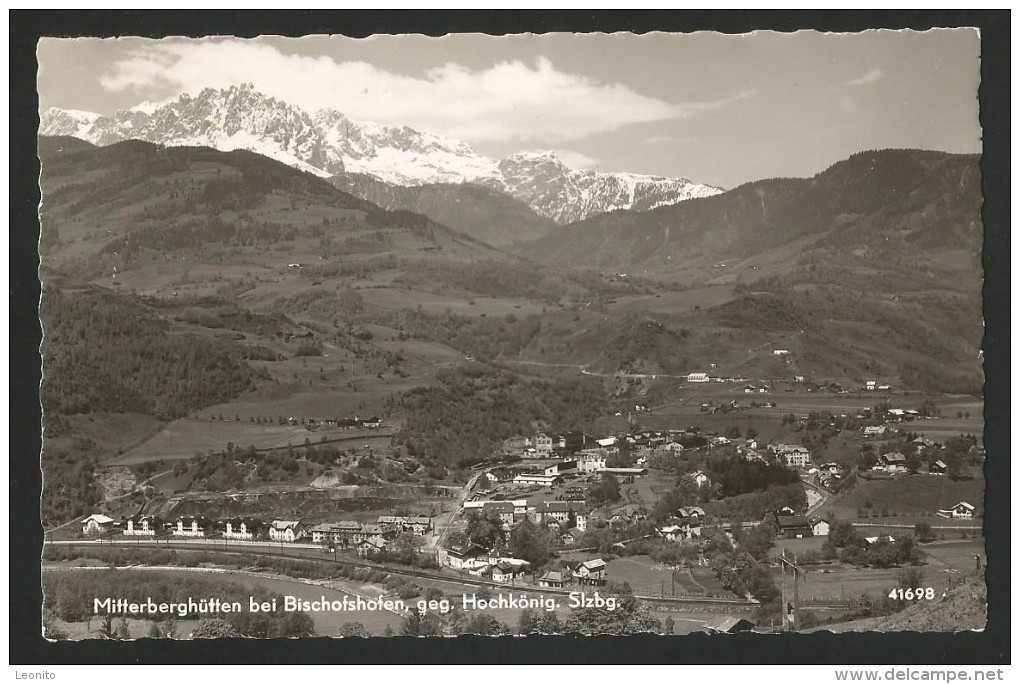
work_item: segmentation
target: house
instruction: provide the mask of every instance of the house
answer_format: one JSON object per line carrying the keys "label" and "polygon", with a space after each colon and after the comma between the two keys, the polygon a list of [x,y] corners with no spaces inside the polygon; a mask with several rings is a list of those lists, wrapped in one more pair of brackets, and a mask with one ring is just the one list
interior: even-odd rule
{"label": "house", "polygon": [[299,521],[275,520],[270,524],[269,531],[269,536],[272,541],[287,542],[295,542],[305,536],[306,531]]}
{"label": "house", "polygon": [[433,528],[432,517],[428,516],[394,516],[384,515],[377,518],[378,525],[391,526],[399,533],[407,531],[418,536],[423,536]]}
{"label": "house", "polygon": [[227,539],[251,541],[259,537],[263,530],[264,525],[259,521],[249,518],[232,518],[225,521],[225,530],[222,536]]}
{"label": "house", "polygon": [[975,507],[964,500],[948,509],[940,509],[937,514],[941,517],[955,519],[972,519],[974,515]]}
{"label": "house", "polygon": [[541,457],[547,456],[553,451],[553,441],[552,437],[544,433],[538,433],[534,439],[536,453]]}
{"label": "house", "polygon": [[489,516],[496,516],[504,525],[512,525],[515,521],[515,507],[513,503],[505,501],[499,501],[495,502],[487,502],[483,508],[484,515]]}
{"label": "house", "polygon": [[607,459],[609,453],[606,448],[583,450],[576,455],[577,471],[584,473],[589,473],[601,471],[606,467]]}
{"label": "house", "polygon": [[614,446],[617,444],[618,438],[614,436],[608,437],[596,440],[596,443],[601,447],[606,448]]}
{"label": "house", "polygon": [[482,548],[470,542],[466,542],[462,544],[443,549],[441,555],[447,566],[454,569],[464,569],[473,561],[485,554]]}
{"label": "house", "polygon": [[569,583],[570,577],[568,574],[561,571],[548,571],[540,577],[538,582],[540,587],[560,588]]}
{"label": "house", "polygon": [[754,624],[749,620],[730,615],[719,615],[705,624],[706,628],[713,633],[722,633],[731,634],[741,632],[745,632],[753,630]]}
{"label": "house", "polygon": [[162,530],[163,523],[161,519],[157,517],[149,515],[135,515],[126,519],[123,534],[129,536],[147,536],[152,537]]}
{"label": "house", "polygon": [[679,442],[673,441],[655,450],[659,453],[665,452],[666,454],[674,456],[681,454],[685,449],[683,445]]}
{"label": "house", "polygon": [[693,473],[691,473],[690,477],[695,483],[698,487],[707,486],[711,486],[711,479],[702,470],[698,470]]}
{"label": "house", "polygon": [[776,444],[769,448],[784,462],[787,467],[796,467],[805,468],[809,466],[811,458],[810,453],[808,449],[800,445]]}
{"label": "house", "polygon": [[536,512],[540,521],[545,522],[551,521],[561,524],[567,523],[573,514],[575,521],[575,525],[582,530],[586,528],[586,511],[584,503],[579,501],[549,501],[536,505]]}
{"label": "house", "polygon": [[584,531],[577,527],[572,527],[560,536],[562,545],[567,546],[575,546],[580,543],[584,535]]}
{"label": "house", "polygon": [[359,556],[364,557],[370,556],[382,550],[386,547],[387,543],[382,537],[373,537],[372,538],[363,540],[357,544],[356,549]]}
{"label": "house", "polygon": [[325,523],[314,527],[310,530],[313,543],[328,543],[347,548],[357,544],[364,539],[363,528],[362,524],[355,521],[342,521],[334,523]]}
{"label": "house", "polygon": [[786,349],[774,349],[773,351],[773,355],[777,356],[781,356],[790,355],[790,351]]}
{"label": "house", "polygon": [[522,577],[530,571],[530,563],[519,559],[500,559],[492,565],[491,576],[494,582],[505,583],[511,582],[518,578]]}
{"label": "house", "polygon": [[182,516],[177,519],[172,534],[178,537],[205,537],[210,528],[209,521],[202,517]]}
{"label": "house", "polygon": [[692,531],[696,528],[691,528],[689,523],[683,524],[672,524],[664,526],[658,529],[658,533],[667,541],[674,542],[682,541],[689,538],[695,537],[700,537],[700,526],[696,527],[698,534],[693,536]]}
{"label": "house", "polygon": [[599,585],[605,583],[607,574],[607,564],[603,559],[599,558],[580,563],[574,572],[575,578],[582,584],[594,584]]}
{"label": "house", "polygon": [[707,373],[701,372],[692,372],[687,377],[687,383],[705,383],[709,382],[709,377]]}
{"label": "house", "polygon": [[818,519],[811,523],[812,536],[828,536],[830,528],[830,523],[824,519]]}
{"label": "house", "polygon": [[796,538],[803,538],[812,536],[813,532],[813,526],[807,519],[801,516],[782,515],[776,514],[775,519],[778,529],[779,536],[791,539]]}
{"label": "house", "polygon": [[884,434],[887,428],[883,425],[881,426],[867,426],[863,428],[863,432],[865,436],[869,437],[880,436]]}
{"label": "house", "polygon": [[943,475],[947,473],[948,469],[948,465],[944,461],[940,460],[937,460],[929,465],[928,470],[930,474],[939,475]]}
{"label": "house", "polygon": [[82,534],[88,536],[96,536],[110,532],[113,528],[114,519],[102,514],[93,514],[82,521]]}
{"label": "house", "polygon": [[907,471],[906,464],[907,459],[905,455],[899,452],[891,452],[878,457],[879,464],[887,471],[892,472],[903,472]]}
{"label": "house", "polygon": [[682,519],[703,520],[706,515],[705,510],[699,506],[689,506],[680,508],[675,512],[675,516]]}

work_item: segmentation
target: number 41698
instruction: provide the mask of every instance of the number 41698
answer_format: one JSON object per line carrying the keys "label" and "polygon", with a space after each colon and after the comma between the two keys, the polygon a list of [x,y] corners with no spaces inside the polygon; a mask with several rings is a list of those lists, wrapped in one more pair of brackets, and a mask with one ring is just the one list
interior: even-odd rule
{"label": "number 41698", "polygon": [[935,591],[933,587],[920,587],[916,588],[895,588],[890,591],[888,595],[889,599],[908,600],[906,601],[917,600],[933,600],[935,597]]}

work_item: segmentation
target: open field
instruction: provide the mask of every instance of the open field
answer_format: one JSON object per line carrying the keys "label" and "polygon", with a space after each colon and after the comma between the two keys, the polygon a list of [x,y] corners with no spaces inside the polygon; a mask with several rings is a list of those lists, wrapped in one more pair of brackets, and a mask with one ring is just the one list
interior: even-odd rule
{"label": "open field", "polygon": [[324,438],[329,441],[342,440],[341,444],[353,447],[362,447],[366,444],[374,448],[388,447],[393,431],[384,427],[377,430],[325,429],[311,431],[301,426],[272,423],[253,423],[247,420],[209,420],[202,418],[182,418],[172,423],[155,435],[138,446],[111,460],[115,465],[127,465],[159,460],[179,460],[192,458],[197,454],[205,455],[209,450],[216,452],[224,451],[228,442],[243,448],[250,445],[260,449],[286,446],[290,444],[296,447],[303,445],[307,438],[313,445],[321,443]]}
{"label": "open field", "polygon": [[496,298],[466,293],[452,293],[441,295],[412,290],[396,288],[363,287],[358,290],[366,304],[385,309],[412,309],[420,305],[424,312],[439,314],[449,311],[454,314],[464,316],[504,316],[512,313],[517,316],[542,313],[542,305],[524,298]]}
{"label": "open field", "polygon": [[683,291],[666,291],[651,295],[626,295],[618,297],[606,307],[609,312],[617,313],[646,312],[664,314],[686,313],[699,308],[703,309],[722,304],[735,299],[732,286],[709,286]]}
{"label": "open field", "polygon": [[970,480],[954,480],[945,476],[914,474],[891,479],[867,479],[859,477],[853,488],[845,493],[832,497],[823,509],[837,518],[859,520],[861,510],[884,519],[895,513],[898,518],[909,517],[899,522],[912,524],[918,517],[933,516],[926,519],[932,524],[959,524],[961,521],[950,521],[934,516],[938,510],[947,508],[961,501],[967,501],[980,508],[983,502],[984,480],[980,476]]}
{"label": "open field", "polygon": [[649,556],[629,556],[614,559],[608,562],[607,567],[610,580],[616,582],[625,582],[629,583],[635,594],[658,595],[664,592],[669,593],[671,589],[671,568],[655,562]]}

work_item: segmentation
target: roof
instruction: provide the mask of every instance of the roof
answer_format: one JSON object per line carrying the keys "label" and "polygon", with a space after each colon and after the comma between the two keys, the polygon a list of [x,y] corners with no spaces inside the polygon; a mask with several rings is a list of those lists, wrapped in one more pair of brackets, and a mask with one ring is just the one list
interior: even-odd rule
{"label": "roof", "polygon": [[469,542],[464,544],[447,548],[447,553],[460,557],[472,556],[482,553],[482,548],[474,544]]}
{"label": "roof", "polygon": [[897,452],[892,452],[885,454],[881,457],[888,462],[904,462],[907,460],[905,455],[901,453]]}
{"label": "roof", "polygon": [[805,518],[801,516],[777,515],[776,518],[778,525],[782,528],[809,526],[811,523]]}
{"label": "roof", "polygon": [[515,509],[513,502],[500,501],[498,502],[486,502],[483,507],[483,510],[487,513],[513,513]]}
{"label": "roof", "polygon": [[582,562],[581,566],[589,570],[590,571],[594,571],[602,569],[606,567],[606,562],[600,558]]}
{"label": "roof", "polygon": [[296,527],[300,524],[300,521],[290,520],[274,520],[271,524],[273,528],[279,530],[283,530]]}
{"label": "roof", "polygon": [[114,519],[105,515],[101,514],[93,514],[83,520],[82,519],[82,524],[89,523],[87,522],[93,521],[99,524],[109,524],[114,522]]}
{"label": "roof", "polygon": [[543,504],[543,512],[549,513],[564,512],[578,512],[583,511],[585,507],[583,502],[577,501],[550,501]]}
{"label": "roof", "polygon": [[544,581],[561,582],[565,581],[564,573],[560,571],[548,571],[539,579]]}
{"label": "roof", "polygon": [[975,508],[974,506],[965,501],[961,501],[959,502],[953,506],[953,508],[964,507],[968,509],[969,510],[974,510]]}

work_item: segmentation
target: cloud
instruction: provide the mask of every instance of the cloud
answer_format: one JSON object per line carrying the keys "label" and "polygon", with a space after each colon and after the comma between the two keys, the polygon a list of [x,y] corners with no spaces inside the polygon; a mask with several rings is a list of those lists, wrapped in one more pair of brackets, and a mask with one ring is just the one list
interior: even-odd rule
{"label": "cloud", "polygon": [[860,77],[845,82],[846,85],[855,86],[860,86],[870,84],[879,81],[885,77],[885,72],[879,68],[873,68]]}
{"label": "cloud", "polygon": [[572,169],[594,169],[600,164],[600,160],[580,152],[568,149],[553,149],[548,150]]}
{"label": "cloud", "polygon": [[429,70],[419,77],[393,73],[362,61],[338,62],[329,57],[285,54],[265,43],[232,39],[209,39],[193,41],[175,40],[153,42],[116,62],[100,77],[100,86],[112,92],[135,90],[144,95],[153,90],[194,93],[204,87],[220,88],[251,81],[258,90],[312,112],[334,107],[352,119],[412,127],[475,142],[508,141],[559,143],[619,129],[628,125],[685,118],[725,106],[750,95],[746,93],[712,102],[671,103],[641,94],[620,83],[608,83],[557,70],[550,60],[540,57],[533,65],[514,60],[499,62],[488,68],[475,70],[451,62]]}
{"label": "cloud", "polygon": [[644,143],[650,145],[654,145],[666,143],[675,144],[688,144],[696,142],[697,138],[689,136],[657,135],[644,138]]}

